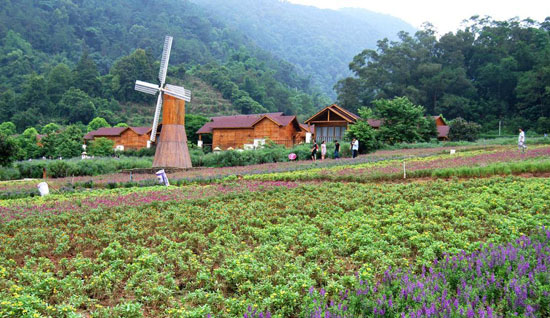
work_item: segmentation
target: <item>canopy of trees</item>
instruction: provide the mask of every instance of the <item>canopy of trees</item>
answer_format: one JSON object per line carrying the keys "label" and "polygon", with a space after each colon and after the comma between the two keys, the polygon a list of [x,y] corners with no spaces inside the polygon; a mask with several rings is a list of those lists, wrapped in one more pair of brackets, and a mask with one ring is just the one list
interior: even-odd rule
{"label": "canopy of trees", "polygon": [[300,75],[291,64],[275,57],[257,47],[242,34],[226,26],[200,7],[188,1],[170,0],[153,1],[143,0],[125,0],[109,3],[97,0],[85,1],[41,1],[24,0],[4,2],[0,11],[0,122],[13,121],[19,133],[32,126],[38,126],[53,122],[65,125],[89,122],[93,117],[101,116],[111,124],[119,122],[142,125],[145,121],[137,123],[130,118],[143,114],[120,112],[130,104],[154,105],[154,97],[133,91],[135,79],[157,82],[158,64],[165,35],[171,34],[175,39],[170,60],[169,81],[180,82],[186,75],[199,77],[222,92],[233,105],[236,113],[279,111],[306,116],[329,101],[312,87],[308,78]]}
{"label": "canopy of trees", "polygon": [[[506,21],[494,21],[489,18],[472,17],[469,26],[454,33],[448,33],[438,39],[430,25],[412,36],[402,31],[399,41],[380,40],[375,50],[365,49],[350,62],[350,70],[356,75],[342,80],[337,83],[338,100],[346,109],[355,110],[363,106],[371,106],[375,99],[406,96],[415,104],[423,105],[430,114],[443,114],[450,119],[458,117],[483,123],[486,129],[498,127],[498,120],[507,118],[526,128],[535,127],[538,117],[550,117],[550,17],[540,24],[532,20],[520,21],[514,19]],[[517,127],[510,127],[514,133]]]}

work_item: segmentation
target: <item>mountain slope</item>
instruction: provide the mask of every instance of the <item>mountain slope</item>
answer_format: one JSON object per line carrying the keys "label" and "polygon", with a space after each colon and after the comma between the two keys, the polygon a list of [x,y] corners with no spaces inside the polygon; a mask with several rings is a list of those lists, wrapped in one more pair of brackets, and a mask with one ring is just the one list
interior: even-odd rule
{"label": "mountain slope", "polygon": [[322,87],[326,93],[334,97],[333,86],[340,79],[349,75],[348,64],[358,53],[367,48],[375,48],[377,41],[386,37],[390,39],[397,39],[397,33],[402,30],[413,34],[416,30],[410,25],[397,18],[361,9],[326,10],[309,6],[297,5],[282,1],[274,0],[191,0],[209,9],[225,23],[248,36],[262,48],[271,52],[277,56],[298,66],[302,74],[311,75],[313,83]]}
{"label": "mountain slope", "polygon": [[[218,91],[233,107],[215,97],[197,95],[198,100],[211,100],[205,104],[196,106],[195,111],[206,111],[205,115],[273,111],[284,111],[290,114],[310,114],[326,101],[314,89],[307,78],[299,75],[293,65],[261,49],[237,30],[229,28],[201,7],[188,1],[176,0],[119,0],[111,2],[96,0],[22,0],[18,1],[2,1],[0,12],[0,121],[13,120],[20,130],[53,121],[67,125],[79,121],[86,123],[90,116],[119,112],[116,104],[140,103],[151,104],[151,100],[133,91],[133,81],[137,79],[155,81],[164,36],[168,34],[175,36],[168,76],[181,80],[187,75],[202,80],[204,84]],[[74,105],[70,101],[77,97],[85,105],[83,111],[70,118],[64,116]],[[71,96],[65,96],[72,87]]]}

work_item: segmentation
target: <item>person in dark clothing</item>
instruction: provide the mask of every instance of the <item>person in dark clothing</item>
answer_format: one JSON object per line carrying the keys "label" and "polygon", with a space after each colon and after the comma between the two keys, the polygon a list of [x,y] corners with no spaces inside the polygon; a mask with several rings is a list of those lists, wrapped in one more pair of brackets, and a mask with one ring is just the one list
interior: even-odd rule
{"label": "person in dark clothing", "polygon": [[340,145],[337,139],[336,141],[335,139],[334,159],[338,159],[339,157]]}
{"label": "person in dark clothing", "polygon": [[311,150],[311,159],[314,161],[316,161],[316,156],[318,148],[318,146],[316,142],[315,141]]}

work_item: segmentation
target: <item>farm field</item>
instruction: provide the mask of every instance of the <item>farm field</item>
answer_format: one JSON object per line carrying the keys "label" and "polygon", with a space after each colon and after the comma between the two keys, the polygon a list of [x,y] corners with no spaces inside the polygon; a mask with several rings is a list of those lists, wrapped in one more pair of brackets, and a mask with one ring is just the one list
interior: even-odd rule
{"label": "farm field", "polygon": [[[324,317],[328,314],[361,317],[365,315],[423,317],[429,312],[459,316],[472,313],[496,317],[512,315],[539,317],[549,314],[544,302],[550,291],[550,273],[545,268],[550,265],[550,234],[541,227],[550,225],[550,181],[536,174],[549,172],[549,147],[534,147],[523,155],[508,146],[484,149],[470,149],[451,156],[438,151],[425,155],[420,152],[390,152],[387,156],[365,157],[357,161],[328,162],[320,168],[308,163],[290,172],[288,163],[266,167],[235,168],[244,178],[236,178],[220,172],[211,182],[197,182],[163,188],[158,186],[92,190],[0,201],[0,317],[208,317]],[[482,289],[487,280],[511,290],[519,289],[521,297],[510,298],[510,293],[483,294]],[[505,249],[509,262],[495,265],[487,260]],[[404,157],[412,178],[400,183]],[[2,185],[8,190],[20,186],[15,182]],[[472,276],[452,275],[470,271]]]}

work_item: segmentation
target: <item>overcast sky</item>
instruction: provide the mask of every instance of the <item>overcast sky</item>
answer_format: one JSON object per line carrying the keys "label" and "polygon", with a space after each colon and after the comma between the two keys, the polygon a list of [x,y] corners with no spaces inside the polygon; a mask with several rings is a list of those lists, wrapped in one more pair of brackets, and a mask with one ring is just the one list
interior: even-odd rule
{"label": "overcast sky", "polygon": [[330,8],[335,9],[345,7],[358,7],[381,13],[388,14],[402,19],[417,28],[424,22],[428,21],[434,25],[440,34],[459,29],[463,20],[468,19],[473,15],[490,16],[497,20],[507,20],[516,16],[523,19],[528,17],[541,22],[550,14],[550,0],[516,0],[512,1],[504,0],[476,0],[449,1],[441,0],[379,0],[375,1],[363,0],[286,0],[293,3],[311,5],[322,8]]}

